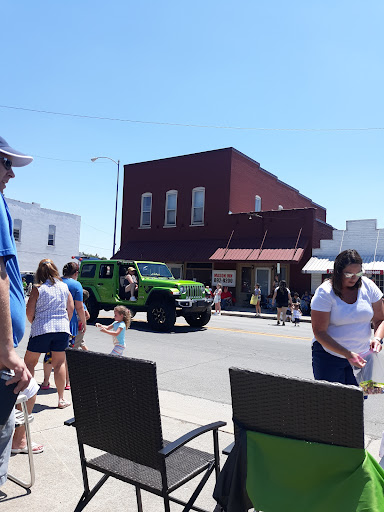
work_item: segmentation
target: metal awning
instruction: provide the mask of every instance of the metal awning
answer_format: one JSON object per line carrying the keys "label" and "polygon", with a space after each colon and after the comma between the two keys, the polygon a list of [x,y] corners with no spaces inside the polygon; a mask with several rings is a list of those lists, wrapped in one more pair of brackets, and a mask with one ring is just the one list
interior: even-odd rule
{"label": "metal awning", "polygon": [[232,245],[237,245],[237,248],[229,248],[219,247],[210,257],[210,261],[250,261],[267,262],[271,261],[286,262],[291,262],[296,263],[300,261],[307,245],[307,240],[303,240],[300,244],[300,246],[295,248],[295,239],[270,239],[265,244],[263,249],[257,248],[258,244],[260,248],[260,242],[256,240],[249,244],[247,248],[241,247],[244,243],[238,243],[242,241],[234,241]]}
{"label": "metal awning", "polygon": [[[333,272],[334,261],[337,256],[322,256],[324,257],[313,256],[304,266],[301,273],[314,274],[328,274]],[[378,255],[377,254],[375,258],[373,254],[369,256],[362,256],[363,264],[363,269],[366,273],[375,274],[384,274],[384,255]]]}

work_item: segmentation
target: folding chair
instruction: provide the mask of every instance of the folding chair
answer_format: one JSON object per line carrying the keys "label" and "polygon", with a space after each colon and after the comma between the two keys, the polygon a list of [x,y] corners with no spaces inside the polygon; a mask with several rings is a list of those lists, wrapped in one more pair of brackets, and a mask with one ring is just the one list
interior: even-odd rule
{"label": "folding chair", "polygon": [[[163,440],[160,413],[155,362],[151,362],[89,352],[77,351],[68,349],[67,356],[75,418],[64,423],[75,426],[78,440],[84,487],[84,492],[75,510],[81,511],[110,476],[135,486],[138,512],[142,512],[141,488],[163,498],[165,512],[170,512],[170,500],[184,506],[183,511],[195,510],[203,511],[193,504],[213,471],[218,476],[220,470],[219,465],[218,430],[227,423],[218,422],[198,428],[172,442]],[[204,475],[187,503],[169,494],[199,474]],[[189,441],[209,431],[213,432],[213,454],[208,453],[185,446]],[[102,477],[92,490],[88,487],[87,467],[103,473]],[[100,449],[106,453],[91,459],[86,459],[84,445]]]}
{"label": "folding chair", "polygon": [[29,425],[32,420],[32,416],[28,415],[27,404],[27,397],[20,393],[16,401],[16,405],[21,403],[21,412],[17,409],[15,410],[16,418],[16,428],[21,425],[25,425],[27,447],[28,451],[28,456],[29,468],[30,476],[29,481],[25,481],[18,478],[9,473],[8,474],[8,479],[21,486],[22,487],[27,489],[32,487],[35,481],[35,472],[33,456],[31,434]]}
{"label": "folding chair", "polygon": [[[384,472],[364,449],[363,394],[359,388],[332,383],[285,377],[235,368],[229,368],[235,435],[235,443],[216,485],[214,496],[225,512],[245,512],[252,508],[265,511],[310,512],[321,510],[343,511],[368,510],[359,507],[360,499],[370,486],[377,491],[377,507],[370,510],[384,510]],[[326,500],[332,495],[334,499],[330,508],[322,506],[322,499]],[[321,477],[310,480],[313,465]],[[339,487],[333,488],[332,474],[338,479]],[[294,472],[301,463],[303,468],[299,476]],[[353,490],[348,489],[348,479],[355,484]],[[323,466],[316,463],[324,454],[328,455],[322,461]],[[278,503],[280,499],[284,499],[284,505]]]}

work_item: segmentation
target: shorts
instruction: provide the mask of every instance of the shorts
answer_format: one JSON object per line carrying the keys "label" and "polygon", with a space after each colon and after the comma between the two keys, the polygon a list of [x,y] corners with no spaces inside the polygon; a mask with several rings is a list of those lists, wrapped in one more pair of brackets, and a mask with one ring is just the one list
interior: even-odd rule
{"label": "shorts", "polygon": [[28,351],[36,353],[61,352],[63,352],[68,348],[69,342],[69,334],[64,332],[56,332],[54,333],[49,333],[32,337],[29,340],[27,348]]}
{"label": "shorts", "polygon": [[14,429],[15,423],[15,416],[13,411],[10,416],[5,425],[0,427],[0,486],[4,484],[7,479],[8,465],[11,452],[11,448]]}
{"label": "shorts", "polygon": [[276,303],[276,307],[279,309],[283,308],[284,307],[288,307],[288,302],[283,304],[280,303]]}
{"label": "shorts", "polygon": [[85,342],[83,338],[84,338],[84,333],[80,331],[79,331],[74,340],[73,348],[75,349],[79,349],[83,346],[85,346]]}
{"label": "shorts", "polygon": [[337,382],[342,384],[358,386],[356,379],[353,373],[352,367],[346,358],[335,356],[325,351],[321,344],[319,342],[315,341],[312,346],[312,362],[313,372],[315,380],[324,380],[330,382]]}
{"label": "shorts", "polygon": [[125,347],[120,345],[115,345],[114,348],[110,354],[111,355],[115,355],[122,356],[125,349]]}
{"label": "shorts", "polygon": [[220,303],[221,301],[221,300],[220,296],[216,295],[214,297],[214,303],[217,304],[215,303]]}

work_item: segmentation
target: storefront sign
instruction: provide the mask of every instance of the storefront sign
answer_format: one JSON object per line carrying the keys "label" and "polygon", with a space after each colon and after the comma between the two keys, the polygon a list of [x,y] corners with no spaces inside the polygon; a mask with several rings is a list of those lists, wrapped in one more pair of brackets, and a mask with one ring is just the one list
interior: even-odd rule
{"label": "storefront sign", "polygon": [[234,270],[213,270],[212,273],[212,286],[216,286],[217,283],[219,283],[223,286],[234,287],[236,286],[236,271]]}

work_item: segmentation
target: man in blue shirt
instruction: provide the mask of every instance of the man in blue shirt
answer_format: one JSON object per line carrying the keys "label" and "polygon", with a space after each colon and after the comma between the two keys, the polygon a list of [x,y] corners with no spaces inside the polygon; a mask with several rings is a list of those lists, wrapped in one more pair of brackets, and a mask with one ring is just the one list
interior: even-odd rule
{"label": "man in blue shirt", "polygon": [[[15,349],[23,336],[25,327],[25,301],[13,234],[13,225],[3,193],[9,180],[15,177],[12,167],[22,167],[32,162],[33,158],[12,149],[4,139],[0,136],[0,327],[0,378],[5,378],[7,370],[11,370],[15,375],[7,381],[6,385],[16,383],[15,394],[25,389],[31,380],[31,376],[23,360],[16,354]],[[6,482],[14,423],[14,416],[13,411],[4,425],[0,425],[0,485]]]}

